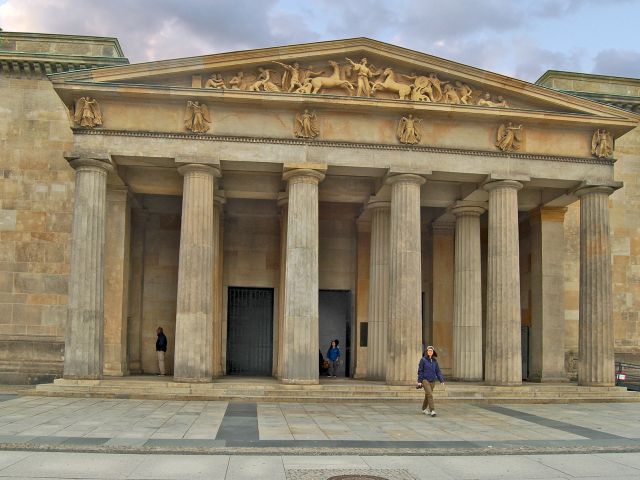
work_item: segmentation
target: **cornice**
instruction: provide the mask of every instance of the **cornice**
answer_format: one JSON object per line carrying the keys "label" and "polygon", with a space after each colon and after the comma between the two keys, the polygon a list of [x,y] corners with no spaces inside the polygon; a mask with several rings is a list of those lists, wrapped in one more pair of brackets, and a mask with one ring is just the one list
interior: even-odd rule
{"label": "cornice", "polygon": [[383,144],[313,140],[241,136],[230,136],[206,134],[174,132],[130,131],[122,130],[72,128],[75,135],[111,136],[166,139],[234,143],[283,145],[328,148],[337,148],[384,151],[418,152],[442,154],[502,158],[570,163],[604,165],[610,166],[615,163],[615,159],[606,158],[561,156],[494,151],[458,149],[428,146],[395,145]]}

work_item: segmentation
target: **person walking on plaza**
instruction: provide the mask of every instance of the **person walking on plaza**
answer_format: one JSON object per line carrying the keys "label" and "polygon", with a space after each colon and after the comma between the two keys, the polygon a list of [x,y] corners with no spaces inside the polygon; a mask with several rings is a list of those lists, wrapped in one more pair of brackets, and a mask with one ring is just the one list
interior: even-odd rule
{"label": "person walking on plaza", "polygon": [[158,362],[159,372],[158,376],[165,376],[165,354],[167,350],[167,338],[163,332],[162,327],[158,327],[157,332],[156,349]]}
{"label": "person walking on plaza", "polygon": [[340,359],[340,351],[338,345],[338,339],[331,341],[331,345],[327,352],[327,358],[329,362],[329,369],[328,376],[336,378],[337,370],[339,365]]}
{"label": "person walking on plaza", "polygon": [[437,356],[433,346],[427,346],[426,353],[421,359],[419,363],[418,372],[417,388],[424,388],[425,397],[422,406],[423,413],[432,417],[436,415],[433,397],[433,390],[437,379],[444,387],[444,378],[442,374],[436,358]]}

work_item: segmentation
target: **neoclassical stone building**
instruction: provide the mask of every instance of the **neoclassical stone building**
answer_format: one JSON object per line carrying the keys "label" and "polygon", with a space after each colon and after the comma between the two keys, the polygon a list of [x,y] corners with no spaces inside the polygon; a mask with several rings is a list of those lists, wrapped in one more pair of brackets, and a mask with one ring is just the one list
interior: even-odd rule
{"label": "neoclassical stone building", "polygon": [[[156,372],[155,329],[161,325],[169,336],[168,367],[177,382],[207,382],[223,375],[275,376],[285,383],[318,383],[318,354],[336,337],[343,348],[345,376],[412,384],[423,343],[434,344],[448,377],[515,386],[526,380],[549,382],[566,381],[575,367],[580,385],[612,385],[614,353],[640,354],[637,325],[638,221],[633,219],[612,243],[611,224],[617,222],[615,197],[628,188],[638,203],[638,137],[625,156],[625,188],[616,174],[619,146],[640,121],[638,113],[556,90],[561,74],[551,72],[536,85],[365,38],[290,46],[129,65],[115,39],[2,33],[2,89],[11,93],[9,121],[2,120],[3,169],[1,214],[3,322],[0,339],[13,354],[0,359],[4,379],[37,381],[55,375],[82,379]],[[625,286],[618,285],[616,257],[621,244],[628,245]],[[640,97],[639,84],[628,81],[627,97]],[[635,316],[619,314],[635,308]]]}

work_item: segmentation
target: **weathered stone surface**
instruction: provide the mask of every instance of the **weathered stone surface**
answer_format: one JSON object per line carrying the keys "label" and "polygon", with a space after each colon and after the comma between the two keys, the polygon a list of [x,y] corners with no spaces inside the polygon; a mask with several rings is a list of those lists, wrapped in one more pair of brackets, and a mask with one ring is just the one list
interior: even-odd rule
{"label": "weathered stone surface", "polygon": [[400,174],[388,177],[387,181],[391,186],[390,241],[389,254],[389,326],[387,336],[387,362],[386,381],[390,384],[413,384],[416,380],[416,366],[421,354],[421,265],[420,186],[425,182],[423,177],[410,174]]}
{"label": "weathered stone surface", "polygon": [[69,277],[69,315],[65,340],[64,376],[70,378],[95,379],[102,376],[104,304],[104,256],[106,209],[106,189],[107,173],[114,168],[109,157],[88,158],[73,155],[67,158],[76,172],[76,199],[74,211],[71,250],[71,269]]}
{"label": "weathered stone surface", "polygon": [[519,385],[522,381],[520,294],[520,281],[518,231],[518,190],[522,188],[522,183],[512,180],[504,180],[487,183],[484,188],[489,191],[488,218],[487,287],[487,306],[485,360],[485,381],[490,384],[499,385]]}
{"label": "weathered stone surface", "polygon": [[318,383],[318,356],[316,349],[319,344],[318,333],[318,290],[319,286],[318,273],[318,183],[324,179],[324,174],[315,169],[296,168],[285,171],[283,178],[288,184],[287,234],[285,273],[285,280],[283,334],[284,347],[283,352],[282,381],[286,383]]}

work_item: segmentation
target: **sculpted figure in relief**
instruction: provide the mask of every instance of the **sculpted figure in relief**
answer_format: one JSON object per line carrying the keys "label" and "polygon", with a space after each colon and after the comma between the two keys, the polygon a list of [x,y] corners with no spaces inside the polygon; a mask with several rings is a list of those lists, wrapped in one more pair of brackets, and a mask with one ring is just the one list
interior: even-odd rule
{"label": "sculpted figure in relief", "polygon": [[277,61],[272,62],[284,67],[285,71],[282,76],[282,80],[281,84],[283,91],[285,90],[290,93],[296,89],[302,87],[300,66],[297,62],[292,65],[288,65]]}
{"label": "sculpted figure in relief", "polygon": [[[332,75],[328,77],[324,76],[318,76],[304,81],[310,83],[312,88],[310,93],[316,94],[322,89],[327,88],[340,87],[345,89],[348,93],[355,88],[348,80],[341,79],[340,74],[340,68],[337,62],[333,61],[329,61],[329,62],[333,69]],[[307,93],[306,92],[298,92],[300,93]],[[315,73],[314,71],[309,73]]]}
{"label": "sculpted figure in relief", "polygon": [[256,80],[253,84],[249,86],[248,91],[257,91],[278,92],[281,90],[276,84],[272,82],[270,77],[271,73],[270,69],[259,68],[259,73]]}
{"label": "sculpted figure in relief", "polygon": [[294,135],[299,138],[312,139],[318,136],[319,132],[318,121],[315,112],[310,113],[306,108],[303,114],[297,114],[295,120]]}
{"label": "sculpted figure in relief", "polygon": [[502,96],[498,96],[496,101],[491,101],[491,96],[487,91],[478,99],[477,104],[478,106],[501,107],[508,107],[506,100]]}
{"label": "sculpted figure in relief", "polygon": [[524,133],[522,125],[515,126],[510,120],[508,123],[500,125],[498,129],[496,145],[501,151],[514,151],[519,149],[524,138],[523,137]]}
{"label": "sculpted figure in relief", "polygon": [[591,151],[592,155],[601,158],[607,158],[613,156],[614,145],[614,141],[612,135],[607,131],[603,129],[599,129],[592,135]]}
{"label": "sculpted figure in relief", "polygon": [[468,85],[463,83],[459,81],[455,81],[455,85],[457,90],[458,95],[460,99],[460,103],[467,105],[472,95],[472,89]]}
{"label": "sculpted figure in relief", "polygon": [[82,127],[91,128],[102,125],[102,114],[98,103],[93,97],[81,97],[76,101],[73,119],[74,119],[75,123]]}
{"label": "sculpted figure in relief", "polygon": [[410,96],[412,89],[411,85],[400,83],[395,80],[395,74],[392,68],[386,68],[382,74],[385,78],[383,82],[377,81],[372,85],[371,92],[372,96],[378,90],[398,93],[400,100],[406,100],[408,96]]}
{"label": "sculpted figure in relief", "polygon": [[432,90],[432,94],[431,98],[433,102],[440,102],[442,98],[443,94],[442,85],[450,82],[443,82],[439,79],[435,73],[431,73],[429,76],[429,81],[431,85]]}
{"label": "sculpted figure in relief", "polygon": [[412,86],[410,99],[416,101],[420,101],[431,102],[432,100],[433,93],[430,80],[427,76],[419,76],[414,73],[410,75],[400,74],[404,77],[410,80],[413,80],[414,82]]}
{"label": "sculpted figure in relief", "polygon": [[442,101],[449,104],[460,104],[461,100],[455,88],[451,84],[447,82],[444,86],[443,90],[443,94]]}
{"label": "sculpted figure in relief", "polygon": [[221,74],[217,73],[219,74],[212,74],[210,78],[206,81],[205,88],[212,88],[225,89],[227,88]]}
{"label": "sculpted figure in relief", "polygon": [[242,71],[240,71],[234,76],[230,79],[229,84],[231,88],[232,89],[236,90],[238,89],[242,89],[242,86],[244,74]]}
{"label": "sculpted figure in relief", "polygon": [[354,71],[357,75],[357,90],[356,95],[359,96],[371,97],[372,95],[370,80],[371,77],[380,75],[382,71],[377,71],[373,65],[367,65],[367,58],[362,58],[360,63],[356,63],[347,57],[346,59],[351,65]]}
{"label": "sculpted figure in relief", "polygon": [[208,108],[206,105],[196,101],[188,101],[184,117],[184,124],[186,129],[196,133],[203,133],[209,130],[209,125],[211,121]]}
{"label": "sculpted figure in relief", "polygon": [[421,138],[421,133],[419,129],[419,125],[422,120],[418,118],[414,118],[411,114],[407,117],[403,117],[399,122],[397,129],[397,136],[400,142],[406,144],[418,144]]}

